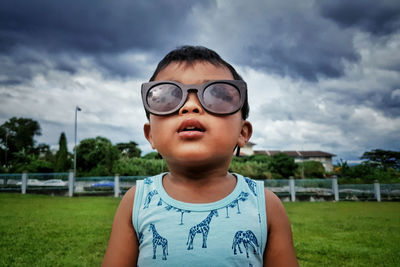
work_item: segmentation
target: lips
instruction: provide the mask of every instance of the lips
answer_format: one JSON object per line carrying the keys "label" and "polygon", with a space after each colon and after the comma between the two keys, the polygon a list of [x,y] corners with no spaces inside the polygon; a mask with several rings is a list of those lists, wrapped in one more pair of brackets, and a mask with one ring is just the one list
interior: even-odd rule
{"label": "lips", "polygon": [[186,138],[196,138],[202,136],[203,134],[206,130],[204,126],[196,119],[190,118],[192,119],[187,119],[183,121],[178,129],[179,136]]}
{"label": "lips", "polygon": [[197,120],[192,118],[191,119],[187,119],[182,122],[178,130],[178,132],[189,131],[197,131],[204,132],[205,130],[204,126]]}

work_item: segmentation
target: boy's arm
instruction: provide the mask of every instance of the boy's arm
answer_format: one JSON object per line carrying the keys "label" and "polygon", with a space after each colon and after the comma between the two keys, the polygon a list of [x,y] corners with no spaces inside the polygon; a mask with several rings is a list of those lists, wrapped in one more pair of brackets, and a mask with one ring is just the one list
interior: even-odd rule
{"label": "boy's arm", "polygon": [[291,226],[288,217],[280,200],[274,193],[268,190],[265,190],[265,195],[268,226],[268,233],[267,246],[264,255],[264,266],[298,266],[298,265],[293,244]]}
{"label": "boy's arm", "polygon": [[116,212],[113,223],[110,237],[107,249],[102,263],[102,267],[113,266],[137,266],[138,250],[138,242],[136,234],[132,224],[132,210],[136,188],[132,187],[123,197]]}

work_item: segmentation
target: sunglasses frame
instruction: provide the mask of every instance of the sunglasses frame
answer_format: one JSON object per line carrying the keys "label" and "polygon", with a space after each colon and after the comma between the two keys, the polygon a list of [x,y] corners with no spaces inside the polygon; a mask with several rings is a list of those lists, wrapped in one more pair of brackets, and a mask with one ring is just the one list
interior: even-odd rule
{"label": "sunglasses frame", "polygon": [[[174,81],[154,81],[142,84],[141,89],[142,100],[145,110],[150,113],[154,115],[160,115],[160,116],[173,114],[183,107],[187,100],[188,92],[191,90],[195,90],[198,98],[202,106],[207,112],[218,115],[230,115],[235,113],[242,108],[247,97],[247,87],[246,83],[242,80],[212,80],[214,81],[209,81],[202,84],[197,84],[187,85]],[[220,113],[214,112],[208,109],[205,105],[203,98],[203,94],[205,89],[215,83],[221,83],[228,84],[234,87],[239,91],[240,97],[239,105],[234,111],[226,113]],[[180,102],[176,107],[169,111],[160,112],[154,110],[148,105],[147,100],[147,95],[150,90],[154,87],[161,84],[171,84],[176,86],[181,89],[182,93],[182,98]]]}

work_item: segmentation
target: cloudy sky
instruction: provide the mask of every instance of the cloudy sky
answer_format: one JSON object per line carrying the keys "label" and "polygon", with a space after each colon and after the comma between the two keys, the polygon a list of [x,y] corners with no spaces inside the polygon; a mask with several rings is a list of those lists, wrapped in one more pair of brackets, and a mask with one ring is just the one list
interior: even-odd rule
{"label": "cloudy sky", "polygon": [[378,149],[400,150],[400,1],[357,1],[337,0],[333,1],[227,0],[194,1],[182,0],[136,0],[75,0],[65,1],[43,0],[28,1],[18,0],[3,0],[0,6],[0,125],[13,116],[36,119],[42,127],[42,135],[36,139],[38,143],[46,143],[57,149],[60,132],[65,132],[71,150],[74,142],[74,121],[75,105],[83,109],[78,114],[78,140],[102,135],[114,143],[136,141],[144,153],[150,152],[151,148],[143,136],[142,127],[146,120],[140,97],[140,84],[148,80],[160,59],[169,51],[183,44],[202,45],[213,49],[235,66],[249,86],[250,118],[255,131],[251,139],[257,150],[320,150],[336,154],[338,159],[357,160],[365,150]]}

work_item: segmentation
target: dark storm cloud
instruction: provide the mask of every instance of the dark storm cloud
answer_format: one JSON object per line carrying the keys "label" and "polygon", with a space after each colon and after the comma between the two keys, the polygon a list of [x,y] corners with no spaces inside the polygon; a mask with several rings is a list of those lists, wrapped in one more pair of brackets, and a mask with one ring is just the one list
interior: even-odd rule
{"label": "dark storm cloud", "polygon": [[[244,1],[235,1],[229,8],[229,17],[235,18],[235,22],[230,26],[226,26],[226,17],[217,15],[227,11],[218,9],[210,23],[214,24],[216,33],[213,38],[218,39],[222,46],[227,47],[231,46],[231,53],[237,56],[235,60],[237,64],[250,66],[265,72],[311,81],[318,81],[321,77],[336,78],[343,76],[346,62],[355,63],[359,61],[360,57],[353,44],[353,32],[341,29],[336,23],[320,16],[315,1],[256,1],[251,5]],[[225,40],[231,40],[231,42],[221,42]]]}
{"label": "dark storm cloud", "polygon": [[[254,60],[250,60],[249,65],[256,68],[269,72],[276,73],[282,76],[287,75],[294,78],[301,78],[310,81],[316,81],[321,77],[336,78],[341,77],[344,73],[344,61],[354,62],[359,59],[358,53],[352,49],[351,39],[332,39],[329,46],[322,46],[321,36],[318,36],[318,31],[307,29],[302,29],[305,31],[311,31],[316,34],[310,39],[305,40],[300,36],[296,37],[295,45],[291,46],[284,42],[270,42],[270,45],[260,46],[258,44],[248,47],[246,54]],[[298,34],[302,36],[304,32]],[[301,31],[300,27],[298,30]]]}
{"label": "dark storm cloud", "polygon": [[38,73],[42,73],[50,69],[54,69],[72,74],[74,74],[79,63],[79,56],[72,54],[50,54],[42,49],[33,49],[28,47],[16,46],[15,48],[9,49],[6,53],[0,54],[0,84],[5,85],[15,85],[27,83]]}
{"label": "dark storm cloud", "polygon": [[[182,36],[193,34],[191,20],[187,18],[191,13],[192,8],[199,4],[192,1],[181,0],[173,1],[173,5],[168,1],[132,1],[128,0],[116,1],[97,0],[81,1],[77,0],[65,1],[40,0],[36,1],[6,0],[0,6],[0,53],[7,56],[10,61],[22,63],[29,63],[32,57],[20,47],[27,47],[34,50],[41,51],[44,57],[40,61],[44,61],[49,57],[53,64],[53,68],[73,73],[79,63],[70,64],[73,59],[84,56],[91,58],[102,68],[112,74],[123,75],[136,73],[136,70],[114,56],[126,52],[152,52],[153,56],[158,57],[157,53],[165,53],[157,48],[172,48]],[[15,78],[10,78],[2,83],[16,83],[32,76],[27,70],[25,73],[14,74]],[[203,1],[201,5],[208,5],[209,1]],[[17,53],[19,58],[14,57]],[[63,58],[59,56],[63,53]]]}
{"label": "dark storm cloud", "polygon": [[[400,28],[400,5],[398,1],[314,1],[310,0],[298,1],[241,1],[232,1],[213,11],[208,10],[207,17],[212,17],[206,22],[201,22],[202,27],[206,26],[213,29],[211,36],[206,36],[212,44],[223,49],[230,47],[228,54],[236,64],[249,66],[265,72],[316,82],[322,78],[340,78],[344,76],[346,66],[359,63],[361,59],[360,52],[355,45],[354,40],[358,33],[373,33],[372,37],[393,34]],[[398,70],[398,63],[390,67]]]}
{"label": "dark storm cloud", "polygon": [[336,1],[323,1],[319,7],[322,15],[334,21],[343,27],[353,27],[361,29],[362,31],[366,31],[379,36],[390,34],[400,29],[400,4],[398,0],[360,1],[334,0]]}
{"label": "dark storm cloud", "polygon": [[3,50],[18,44],[35,45],[57,51],[62,51],[66,49],[77,50],[88,53],[109,52],[117,52],[133,48],[140,49],[151,49],[164,45],[174,39],[177,32],[186,32],[191,20],[186,19],[193,6],[193,2],[182,0],[174,1],[172,6],[170,1],[115,1],[97,0],[81,1],[77,0],[67,1],[56,1],[48,0],[28,1],[13,0],[4,1],[0,7],[0,31]]}

